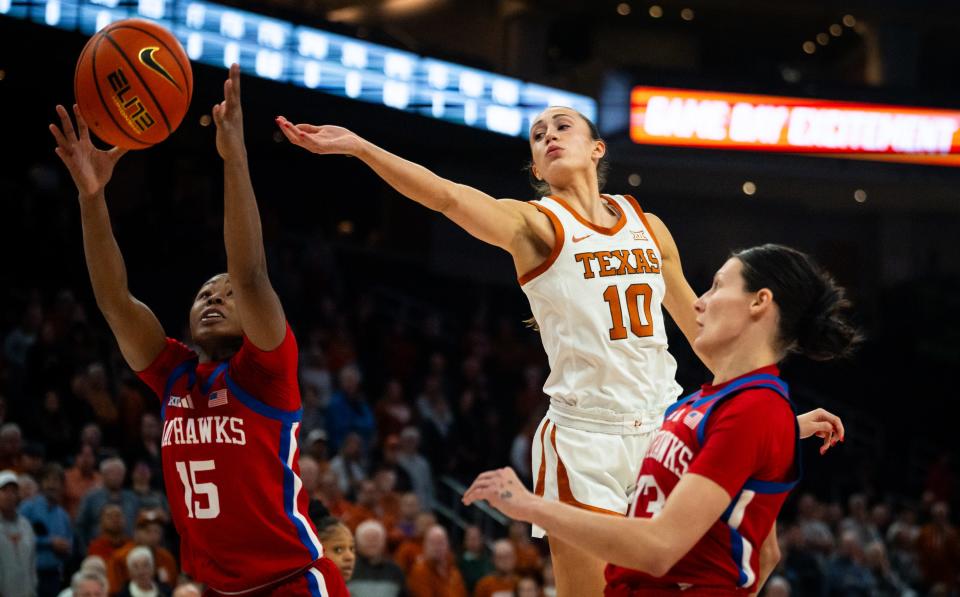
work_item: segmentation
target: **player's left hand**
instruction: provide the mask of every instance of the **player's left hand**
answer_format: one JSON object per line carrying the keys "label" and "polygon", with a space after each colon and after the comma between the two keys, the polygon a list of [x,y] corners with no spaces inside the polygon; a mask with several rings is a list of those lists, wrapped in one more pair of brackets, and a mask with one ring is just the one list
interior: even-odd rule
{"label": "player's left hand", "polygon": [[820,448],[820,455],[824,454],[838,442],[844,442],[845,432],[841,418],[822,408],[818,408],[797,417],[801,440],[815,435],[823,439],[823,444]]}
{"label": "player's left hand", "polygon": [[245,157],[245,152],[240,90],[240,67],[235,63],[230,66],[228,79],[224,82],[224,100],[213,107],[212,115],[217,128],[216,139],[217,151],[224,160],[241,159]]}
{"label": "player's left hand", "polygon": [[507,516],[516,520],[529,521],[529,516],[535,507],[537,501],[541,499],[527,490],[512,468],[507,467],[485,472],[479,475],[461,499],[465,505],[470,505],[479,500],[485,500],[492,506]]}

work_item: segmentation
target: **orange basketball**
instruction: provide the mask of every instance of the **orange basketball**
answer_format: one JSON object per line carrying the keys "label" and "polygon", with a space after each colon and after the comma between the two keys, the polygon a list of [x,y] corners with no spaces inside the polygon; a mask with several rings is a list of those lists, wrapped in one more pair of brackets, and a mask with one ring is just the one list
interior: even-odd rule
{"label": "orange basketball", "polygon": [[86,44],[77,63],[74,82],[75,96],[81,113],[94,133],[106,143],[128,149],[141,149],[163,141],[178,127],[188,108],[192,94],[193,77],[189,60],[183,48],[171,32],[156,23],[140,19],[127,19],[112,23],[94,35]]}

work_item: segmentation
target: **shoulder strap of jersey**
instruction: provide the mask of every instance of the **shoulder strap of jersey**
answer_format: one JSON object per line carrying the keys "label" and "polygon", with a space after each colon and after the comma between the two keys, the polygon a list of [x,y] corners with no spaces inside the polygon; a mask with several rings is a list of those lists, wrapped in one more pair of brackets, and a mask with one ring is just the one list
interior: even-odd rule
{"label": "shoulder strap of jersey", "polygon": [[796,420],[796,410],[789,396],[789,386],[779,377],[767,374],[758,374],[746,377],[716,393],[696,401],[695,406],[709,405],[697,428],[697,441],[702,447],[707,422],[712,411],[718,404],[739,394],[748,389],[761,388],[769,389],[775,392],[788,403],[794,415],[794,431],[795,443],[794,466],[795,476],[791,481],[777,482],[749,479],[745,483],[743,489],[765,494],[775,494],[788,492],[794,488],[801,479],[803,467],[799,431],[799,426]]}

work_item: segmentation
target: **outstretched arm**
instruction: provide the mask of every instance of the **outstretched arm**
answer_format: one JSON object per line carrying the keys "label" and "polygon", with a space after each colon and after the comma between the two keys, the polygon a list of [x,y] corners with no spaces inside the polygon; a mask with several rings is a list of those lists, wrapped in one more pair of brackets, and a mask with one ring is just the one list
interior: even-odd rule
{"label": "outstretched arm", "polygon": [[512,469],[505,468],[482,473],[465,493],[463,500],[467,506],[478,500],[485,500],[509,517],[535,524],[545,529],[549,535],[578,546],[582,550],[610,563],[659,576],[666,574],[707,532],[729,506],[730,497],[721,486],[707,477],[690,473],[683,475],[655,518],[626,518],[591,512],[558,502],[541,498],[528,491]]}
{"label": "outstretched arm", "polygon": [[149,308],[131,295],[127,283],[127,274],[122,255],[113,234],[104,193],[105,184],[110,180],[115,164],[126,151],[116,147],[108,151],[98,150],[91,142],[87,125],[75,104],[76,131],[66,109],[58,105],[57,110],[62,126],[51,124],[49,128],[57,142],[56,153],[64,163],[78,189],[85,260],[97,303],[118,342],[120,350],[129,366],[136,371],[146,369],[165,347],[165,333],[158,320]]}
{"label": "outstretched arm", "polygon": [[224,100],[213,107],[213,117],[217,127],[216,143],[218,152],[224,161],[224,237],[227,259],[227,268],[245,335],[260,350],[271,350],[282,344],[286,331],[286,321],[280,301],[271,284],[268,275],[259,213],[250,177],[244,140],[240,92],[240,70],[236,63],[230,67],[228,80],[224,83]]}
{"label": "outstretched arm", "polygon": [[318,126],[307,124],[294,124],[279,116],[276,121],[290,142],[316,154],[336,154],[352,156],[361,160],[386,182],[400,193],[423,206],[442,213],[474,237],[505,250],[517,257],[529,243],[531,219],[544,218],[535,208],[523,202],[512,200],[498,200],[477,189],[448,180],[435,174],[426,168],[395,155],[375,145],[344,128],[336,126]]}

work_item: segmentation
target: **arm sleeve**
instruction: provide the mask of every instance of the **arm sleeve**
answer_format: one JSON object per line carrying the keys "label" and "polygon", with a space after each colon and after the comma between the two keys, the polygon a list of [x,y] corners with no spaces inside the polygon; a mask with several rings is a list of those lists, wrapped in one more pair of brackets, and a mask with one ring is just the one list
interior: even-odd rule
{"label": "arm sleeve", "polygon": [[298,349],[295,337],[288,323],[285,337],[279,346],[269,351],[261,350],[245,337],[241,348],[230,362],[229,374],[239,385],[270,406],[285,410],[294,410],[300,407],[300,399],[297,373],[298,363]]}
{"label": "arm sleeve", "polygon": [[184,344],[171,338],[167,338],[165,347],[149,366],[144,370],[136,372],[137,376],[152,389],[158,397],[162,398],[168,378],[175,368],[185,361],[196,357],[195,353]]}
{"label": "arm sleeve", "polygon": [[704,437],[704,444],[693,461],[688,472],[695,473],[707,477],[722,486],[732,498],[740,491],[746,481],[751,478],[773,481],[780,481],[789,474],[793,463],[795,417],[788,403],[775,392],[765,389],[756,389],[747,391],[718,405],[710,415]]}

